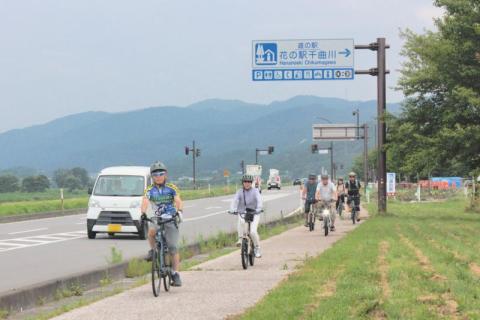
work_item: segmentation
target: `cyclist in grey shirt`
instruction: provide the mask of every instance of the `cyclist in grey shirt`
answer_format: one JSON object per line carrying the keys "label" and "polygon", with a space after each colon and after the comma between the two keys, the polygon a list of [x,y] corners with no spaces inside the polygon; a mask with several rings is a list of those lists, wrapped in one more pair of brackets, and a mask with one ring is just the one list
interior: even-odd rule
{"label": "cyclist in grey shirt", "polygon": [[[254,250],[256,258],[261,258],[261,254],[259,245],[260,239],[257,230],[260,218],[260,214],[262,210],[262,199],[258,189],[252,187],[253,176],[249,175],[244,175],[242,178],[242,189],[239,189],[235,195],[231,205],[231,212],[245,213],[248,209],[255,212],[254,218],[251,224],[250,235],[255,247]],[[243,218],[239,214],[238,219],[237,230],[239,239],[237,243],[237,247],[241,245],[243,235],[247,224]]]}

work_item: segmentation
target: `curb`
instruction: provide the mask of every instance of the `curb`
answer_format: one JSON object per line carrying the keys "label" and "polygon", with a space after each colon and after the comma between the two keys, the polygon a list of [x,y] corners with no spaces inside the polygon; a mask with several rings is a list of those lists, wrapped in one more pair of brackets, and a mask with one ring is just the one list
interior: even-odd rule
{"label": "curb", "polygon": [[[20,312],[28,308],[38,305],[39,301],[48,302],[53,301],[57,292],[63,289],[67,289],[80,284],[83,290],[89,290],[100,286],[100,281],[107,276],[114,281],[117,281],[125,278],[125,272],[131,260],[136,259],[145,259],[144,255],[124,262],[114,265],[80,273],[70,276],[47,281],[42,283],[14,290],[0,295],[0,309],[4,309],[10,312]],[[303,209],[299,208],[289,213],[286,217],[263,224],[271,227],[275,226],[282,222],[292,222]],[[190,251],[195,255],[200,253],[200,246],[198,242],[187,246],[186,249]],[[230,234],[236,234],[235,231]]]}
{"label": "curb", "polygon": [[6,223],[24,221],[49,218],[66,216],[79,214],[86,213],[87,208],[82,208],[80,209],[70,209],[62,211],[56,211],[46,212],[34,213],[22,214],[12,215],[0,217],[0,223]]}

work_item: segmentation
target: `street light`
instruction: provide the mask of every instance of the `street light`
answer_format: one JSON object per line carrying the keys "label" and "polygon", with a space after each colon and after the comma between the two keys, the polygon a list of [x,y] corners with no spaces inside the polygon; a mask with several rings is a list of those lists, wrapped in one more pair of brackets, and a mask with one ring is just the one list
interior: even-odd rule
{"label": "street light", "polygon": [[266,149],[262,149],[256,148],[255,154],[256,152],[255,159],[255,164],[258,164],[258,155],[261,154],[266,154],[271,155],[274,151],[274,146],[268,146],[268,148]]}
{"label": "street light", "polygon": [[352,112],[352,116],[356,116],[356,127],[357,125],[356,134],[356,138],[358,141],[359,137],[359,110],[358,108]]}

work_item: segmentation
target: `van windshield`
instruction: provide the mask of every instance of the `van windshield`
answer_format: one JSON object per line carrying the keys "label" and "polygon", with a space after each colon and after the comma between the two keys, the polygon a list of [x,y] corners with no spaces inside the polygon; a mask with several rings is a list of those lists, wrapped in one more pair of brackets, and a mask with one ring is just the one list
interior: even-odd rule
{"label": "van windshield", "polygon": [[142,196],[144,192],[145,180],[143,176],[119,175],[103,175],[98,178],[93,194],[99,196]]}

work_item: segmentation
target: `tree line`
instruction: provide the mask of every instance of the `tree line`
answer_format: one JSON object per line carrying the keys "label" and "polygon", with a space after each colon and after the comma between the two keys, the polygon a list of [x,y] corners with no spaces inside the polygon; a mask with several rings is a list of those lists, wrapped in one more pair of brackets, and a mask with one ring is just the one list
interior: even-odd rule
{"label": "tree line", "polygon": [[79,167],[68,169],[58,169],[53,174],[52,179],[50,179],[44,174],[27,176],[21,179],[14,175],[10,174],[0,175],[0,193],[15,192],[43,192],[50,188],[53,185],[59,188],[64,188],[70,191],[85,189],[90,186],[92,182],[86,169]]}
{"label": "tree line", "polygon": [[480,2],[476,0],[435,0],[435,5],[444,9],[444,15],[435,21],[437,31],[429,31],[424,34],[416,34],[409,30],[401,32],[405,42],[402,54],[406,59],[402,66],[398,89],[403,91],[406,97],[401,115],[395,117],[390,115],[387,119],[387,169],[414,178],[417,174],[421,177],[440,175],[461,176],[479,174],[480,162]]}
{"label": "tree line", "polygon": [[[387,114],[385,120],[387,124],[387,171],[394,172],[413,181],[417,178],[427,178],[433,176],[476,176],[480,174],[480,2],[476,0],[436,0],[433,4],[444,9],[444,16],[435,20],[436,30],[419,35],[408,29],[400,32],[405,41],[401,54],[406,58],[401,67],[401,76],[396,89],[402,91],[406,98],[402,105],[402,112],[398,115]],[[352,168],[363,176],[363,155],[355,159]],[[376,151],[369,153],[369,167],[377,168]]]}

